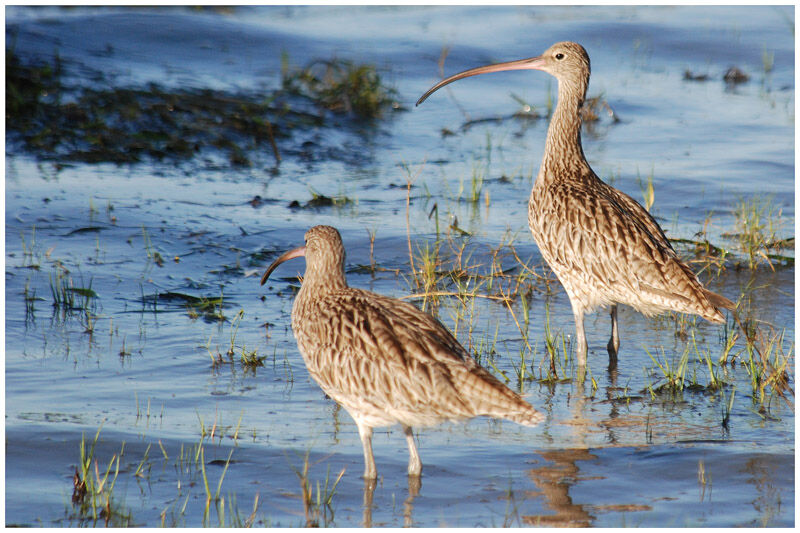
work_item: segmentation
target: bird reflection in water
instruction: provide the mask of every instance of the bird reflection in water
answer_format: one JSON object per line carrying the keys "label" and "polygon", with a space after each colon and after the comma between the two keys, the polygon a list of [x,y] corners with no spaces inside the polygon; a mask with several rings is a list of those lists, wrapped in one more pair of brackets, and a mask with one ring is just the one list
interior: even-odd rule
{"label": "bird reflection in water", "polygon": [[545,499],[545,505],[556,514],[523,515],[522,520],[525,524],[540,526],[589,527],[595,519],[585,508],[583,504],[574,503],[569,493],[571,487],[583,478],[579,474],[580,470],[576,461],[585,461],[597,459],[588,449],[567,449],[538,452],[542,458],[553,463],[527,471],[529,475],[539,490],[530,492],[526,495],[534,497],[541,496]]}
{"label": "bird reflection in water", "polygon": [[[404,527],[413,527],[413,522],[412,516],[414,499],[419,495],[421,488],[421,478],[418,476],[408,476],[408,495],[404,501],[403,508]],[[363,527],[372,527],[372,514],[374,493],[377,483],[376,479],[364,478],[364,484],[363,507]]]}

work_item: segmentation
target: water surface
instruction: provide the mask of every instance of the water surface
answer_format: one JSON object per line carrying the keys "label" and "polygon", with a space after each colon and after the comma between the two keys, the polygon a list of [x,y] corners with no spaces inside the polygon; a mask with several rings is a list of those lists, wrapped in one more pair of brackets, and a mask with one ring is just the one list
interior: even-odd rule
{"label": "water surface", "polygon": [[[599,175],[640,201],[642,179],[653,174],[654,213],[670,237],[692,239],[705,227],[709,240],[733,250],[737,203],[765,197],[781,216],[780,238],[794,236],[794,15],[790,7],[248,7],[201,13],[186,9],[7,8],[7,41],[21,58],[61,58],[69,81],[77,86],[202,88],[265,92],[279,86],[282,52],[296,65],[331,56],[375,64],[397,90],[401,109],[369,125],[352,119],[342,128],[320,128],[307,158],[288,153],[278,166],[267,150],[246,169],[206,161],[55,165],[8,145],[6,161],[6,524],[49,525],[104,524],[78,514],[70,499],[81,439],[101,434],[94,453],[102,470],[122,450],[112,522],[145,526],[223,524],[249,517],[256,500],[255,524],[306,525],[298,475],[308,452],[312,485],[345,471],[322,524],[401,526],[589,525],[594,526],[794,526],[794,410],[775,393],[758,399],[744,364],[716,368],[726,383],[721,392],[706,389],[711,379],[702,354],[718,360],[730,328],[688,318],[685,335],[676,335],[676,318],[648,319],[628,308],[619,309],[622,346],[618,368],[607,370],[608,314],[602,311],[586,319],[591,380],[551,383],[513,378],[525,343],[506,305],[486,298],[440,300],[438,315],[475,352],[495,344],[494,366],[548,418],[536,429],[485,419],[421,430],[418,442],[425,470],[420,486],[408,485],[405,442],[399,428],[377,431],[373,442],[380,478],[375,488],[363,485],[361,448],[354,422],[309,379],[291,332],[288,316],[302,260],[285,265],[264,289],[257,282],[267,262],[300,242],[312,224],[333,224],[344,236],[350,285],[400,297],[412,294],[407,235],[416,247],[440,238],[471,250],[472,263],[488,265],[490,250],[513,236],[517,254],[547,276],[526,224],[527,199],[543,150],[548,120],[501,120],[461,127],[470,120],[511,116],[525,100],[543,113],[556,83],[541,72],[513,72],[462,80],[414,109],[413,102],[441,76],[437,62],[446,47],[445,74],[487,63],[534,56],[559,39],[579,41],[593,60],[589,96],[602,95],[621,122],[603,118],[583,134],[586,156]],[[710,288],[736,300],[744,293],[752,316],[785,333],[793,388],[794,267],[703,273]],[[532,285],[527,333],[534,350],[531,372],[546,375],[545,325],[568,338],[574,332],[569,302],[558,282]],[[85,312],[52,307],[51,279],[66,271],[76,287],[92,287],[93,334],[86,333]],[[694,338],[686,379],[700,389],[650,396],[663,375],[653,360],[677,362]],[[183,301],[155,297],[168,292],[223,299],[224,321],[192,314]],[[346,207],[290,209],[310,199],[312,191],[352,198]],[[206,492],[195,453],[199,446],[213,493],[229,456],[218,501],[206,511]],[[243,348],[267,357],[262,368],[246,369],[237,358]],[[730,87],[721,77],[733,65],[750,74],[750,82]],[[486,172],[478,203],[466,200],[475,168]],[[212,358],[227,351],[233,339],[237,355],[232,363],[214,364]],[[386,270],[369,273],[371,232],[375,233],[373,261]],[[685,70],[710,76],[704,83],[684,80]],[[406,226],[406,181],[414,178]],[[455,221],[468,238],[446,228]],[[521,300],[511,308],[521,318]]]}

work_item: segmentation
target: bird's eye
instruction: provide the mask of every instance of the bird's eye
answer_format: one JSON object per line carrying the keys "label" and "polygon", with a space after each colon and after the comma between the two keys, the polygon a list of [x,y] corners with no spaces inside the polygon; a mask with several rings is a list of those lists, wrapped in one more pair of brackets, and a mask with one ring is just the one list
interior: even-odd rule
{"label": "bird's eye", "polygon": [[556,59],[558,60],[562,60],[564,58],[564,54],[562,53],[557,53],[555,56]]}

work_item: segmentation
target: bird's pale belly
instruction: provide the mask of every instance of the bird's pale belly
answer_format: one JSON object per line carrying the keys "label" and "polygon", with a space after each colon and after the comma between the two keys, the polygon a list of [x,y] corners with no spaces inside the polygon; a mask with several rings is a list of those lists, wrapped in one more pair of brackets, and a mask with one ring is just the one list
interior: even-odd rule
{"label": "bird's pale belly", "polygon": [[616,302],[615,295],[609,293],[604,283],[598,283],[595,278],[573,264],[565,264],[544,249],[542,244],[534,232],[534,238],[545,262],[549,265],[564,288],[573,306],[578,305],[585,313],[591,313],[599,307],[605,307]]}
{"label": "bird's pale belly", "polygon": [[[551,220],[546,221],[530,212],[529,225],[534,239],[544,260],[550,267],[560,281],[571,301],[573,308],[577,306],[585,312],[590,313],[599,307],[604,307],[619,301],[613,288],[606,283],[597,279],[593,271],[590,259],[573,251],[575,245],[566,233],[559,234],[554,230],[552,225],[559,222]],[[583,243],[583,246],[591,246],[591,243]],[[554,239],[553,233],[558,234],[558,238]]]}

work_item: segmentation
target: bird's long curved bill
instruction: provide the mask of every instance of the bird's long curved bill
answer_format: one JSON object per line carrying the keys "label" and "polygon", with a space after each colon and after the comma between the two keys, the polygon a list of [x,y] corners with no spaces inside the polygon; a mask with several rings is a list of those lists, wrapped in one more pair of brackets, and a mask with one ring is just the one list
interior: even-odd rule
{"label": "bird's long curved bill", "polygon": [[262,277],[260,284],[264,285],[270,275],[281,263],[294,258],[305,256],[306,246],[302,246],[286,252],[276,259],[268,268]]}
{"label": "bird's long curved bill", "polygon": [[441,81],[435,85],[419,98],[416,104],[418,106],[437,90],[453,82],[464,78],[486,73],[497,72],[512,70],[518,70],[541,69],[544,64],[544,60],[542,56],[535,57],[494,64],[488,65],[467,70],[449,77]]}

